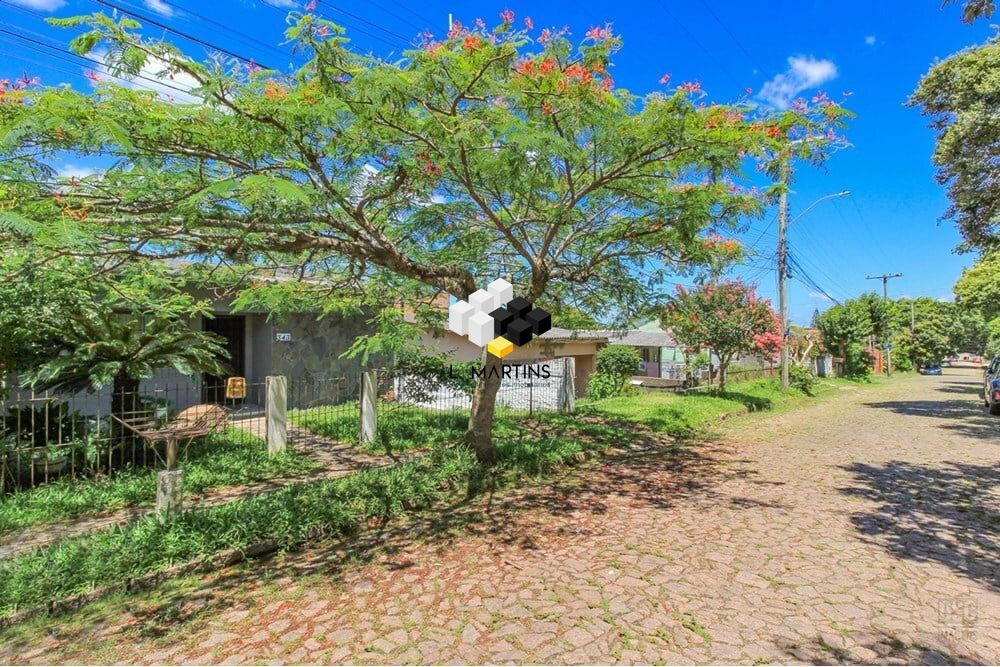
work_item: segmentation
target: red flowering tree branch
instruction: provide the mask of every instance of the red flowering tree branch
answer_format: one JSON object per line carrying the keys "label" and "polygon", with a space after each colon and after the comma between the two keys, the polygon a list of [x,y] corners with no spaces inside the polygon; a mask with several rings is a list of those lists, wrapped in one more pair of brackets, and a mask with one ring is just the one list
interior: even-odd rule
{"label": "red flowering tree branch", "polygon": [[669,301],[662,318],[664,326],[671,329],[675,338],[690,349],[710,348],[719,358],[720,389],[725,390],[727,367],[738,354],[752,352],[772,357],[780,351],[783,341],[780,320],[768,301],[757,296],[753,288],[739,281],[717,281],[690,290],[678,285],[675,295]]}

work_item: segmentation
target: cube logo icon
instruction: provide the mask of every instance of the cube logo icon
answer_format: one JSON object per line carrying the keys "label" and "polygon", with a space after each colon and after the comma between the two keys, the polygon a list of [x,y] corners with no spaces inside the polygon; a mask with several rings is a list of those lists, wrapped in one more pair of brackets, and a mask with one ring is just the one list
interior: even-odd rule
{"label": "cube logo icon", "polygon": [[514,297],[513,286],[506,280],[498,279],[491,282],[485,290],[479,288],[465,300],[460,300],[449,307],[448,330],[466,337],[475,345],[486,348],[494,357],[503,358],[516,348],[527,344],[536,336],[540,336],[551,329],[551,315],[543,309],[534,307],[529,301],[521,297]]}

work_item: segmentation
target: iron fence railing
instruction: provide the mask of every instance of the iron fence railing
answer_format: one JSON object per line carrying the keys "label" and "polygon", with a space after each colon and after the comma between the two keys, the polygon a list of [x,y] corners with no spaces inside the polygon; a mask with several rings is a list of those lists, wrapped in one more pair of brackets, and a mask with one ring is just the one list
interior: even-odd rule
{"label": "iron fence railing", "polygon": [[[7,389],[0,399],[0,494],[65,478],[109,474],[126,468],[161,467],[165,460],[165,444],[149,434],[182,422],[186,411],[203,410],[206,405],[223,406],[228,418],[221,436],[229,442],[266,446],[268,389],[266,382],[208,383],[197,379],[187,382],[165,383],[146,382],[113,396],[111,390],[62,394],[19,388]],[[471,408],[474,377],[463,381],[411,375],[391,368],[375,371],[378,432],[419,439],[424,432],[446,437],[463,430]],[[361,432],[360,394],[363,372],[334,377],[289,379],[286,386],[288,445],[316,446],[316,436],[343,443],[359,443]],[[496,415],[528,415],[559,409],[560,385],[567,367],[564,359],[509,364],[496,399]],[[181,464],[185,459],[185,443],[181,443]]]}
{"label": "iron fence railing", "polygon": [[91,392],[64,394],[38,391],[28,388],[7,388],[0,402],[0,494],[10,490],[44,484],[59,478],[107,474],[126,468],[157,466],[163,463],[163,443],[149,442],[124,424],[140,425],[143,430],[163,429],[195,406],[209,404],[225,407],[228,415],[226,427],[217,436],[236,442],[249,443],[264,438],[264,383],[247,383],[235,394],[224,384],[193,383],[141,384],[138,390]]}

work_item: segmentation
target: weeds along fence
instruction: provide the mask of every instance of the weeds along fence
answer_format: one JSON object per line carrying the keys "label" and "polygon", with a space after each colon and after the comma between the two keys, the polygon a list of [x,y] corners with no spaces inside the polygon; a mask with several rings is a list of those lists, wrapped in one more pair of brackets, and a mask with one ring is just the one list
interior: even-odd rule
{"label": "weeds along fence", "polygon": [[29,388],[6,388],[0,397],[0,494],[13,489],[35,486],[61,478],[106,474],[127,468],[162,467],[165,462],[165,441],[151,442],[123,424],[129,423],[145,432],[166,428],[173,422],[190,418],[206,405],[217,405],[226,409],[226,424],[209,435],[196,441],[179,441],[182,459],[194,450],[226,443],[264,446],[264,383],[247,383],[236,393],[224,382],[212,383],[200,382],[166,384],[142,383],[138,391],[121,391],[115,396],[110,388],[90,393],[61,394],[35,391]]}
{"label": "weeds along fence", "polygon": [[[302,450],[317,446],[317,435],[328,443],[360,444],[383,438],[431,443],[463,432],[471,409],[473,378],[417,376],[390,368],[323,378],[301,378],[248,382],[236,387],[225,381],[213,382],[141,383],[139,390],[113,395],[110,388],[94,393],[57,394],[21,388],[8,388],[0,397],[0,494],[65,478],[112,474],[126,468],[163,468],[166,442],[142,436],[122,423],[139,424],[145,434],[168,428],[210,405],[226,409],[226,424],[209,435],[180,443],[180,462],[214,447],[240,445],[279,450],[287,446]],[[497,397],[497,416],[532,415],[541,411],[572,410],[574,365],[571,358],[515,364],[504,378]],[[361,400],[367,387],[372,401]]]}

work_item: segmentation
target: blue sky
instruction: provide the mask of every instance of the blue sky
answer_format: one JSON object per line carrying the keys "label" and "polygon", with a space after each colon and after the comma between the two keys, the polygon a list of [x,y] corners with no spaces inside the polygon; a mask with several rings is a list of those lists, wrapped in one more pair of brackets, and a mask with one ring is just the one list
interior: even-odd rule
{"label": "blue sky", "polygon": [[[940,7],[939,0],[864,2],[724,2],[701,0],[619,3],[554,0],[543,2],[466,2],[374,0],[320,0],[316,10],[345,25],[357,47],[384,55],[399,54],[408,39],[424,28],[444,34],[449,11],[466,24],[481,16],[491,23],[505,7],[532,18],[536,27],[568,25],[578,37],[590,26],[610,22],[626,42],[613,71],[616,83],[640,94],[660,88],[656,80],[669,72],[674,83],[699,80],[713,100],[723,102],[740,97],[748,86],[778,105],[799,89],[805,98],[822,89],[838,100],[843,90],[852,92],[845,104],[858,115],[845,134],[853,146],[835,155],[824,168],[800,167],[790,200],[792,217],[826,194],[849,189],[852,195],[823,202],[795,222],[790,231],[791,249],[808,274],[828,293],[842,300],[882,286],[864,276],[886,272],[905,274],[890,283],[892,295],[950,298],[952,283],[975,257],[952,253],[960,239],[952,223],[937,221],[948,205],[943,188],[936,184],[930,158],[935,140],[923,116],[903,104],[932,62],[989,37],[988,20],[972,26],[961,23],[959,6]],[[212,4],[186,0],[113,0],[113,4],[132,9],[205,41],[277,68],[290,62],[279,46],[285,10],[250,0],[221,0]],[[65,45],[72,33],[46,26],[38,15],[67,16],[101,9],[96,0],[0,0],[0,31],[0,43],[0,78],[15,77],[25,70],[51,84],[67,81],[84,88],[89,84],[80,65],[50,57],[34,40]],[[774,298],[775,273],[765,269],[776,240],[771,210],[744,234],[745,242],[764,254],[736,272],[758,283],[762,294]],[[814,309],[829,306],[828,299],[795,279],[790,285],[790,315],[793,323],[807,323]],[[204,55],[204,48],[173,36],[172,40],[194,55]],[[292,6],[292,0],[269,0],[272,5]],[[87,167],[67,161],[66,171]]]}

